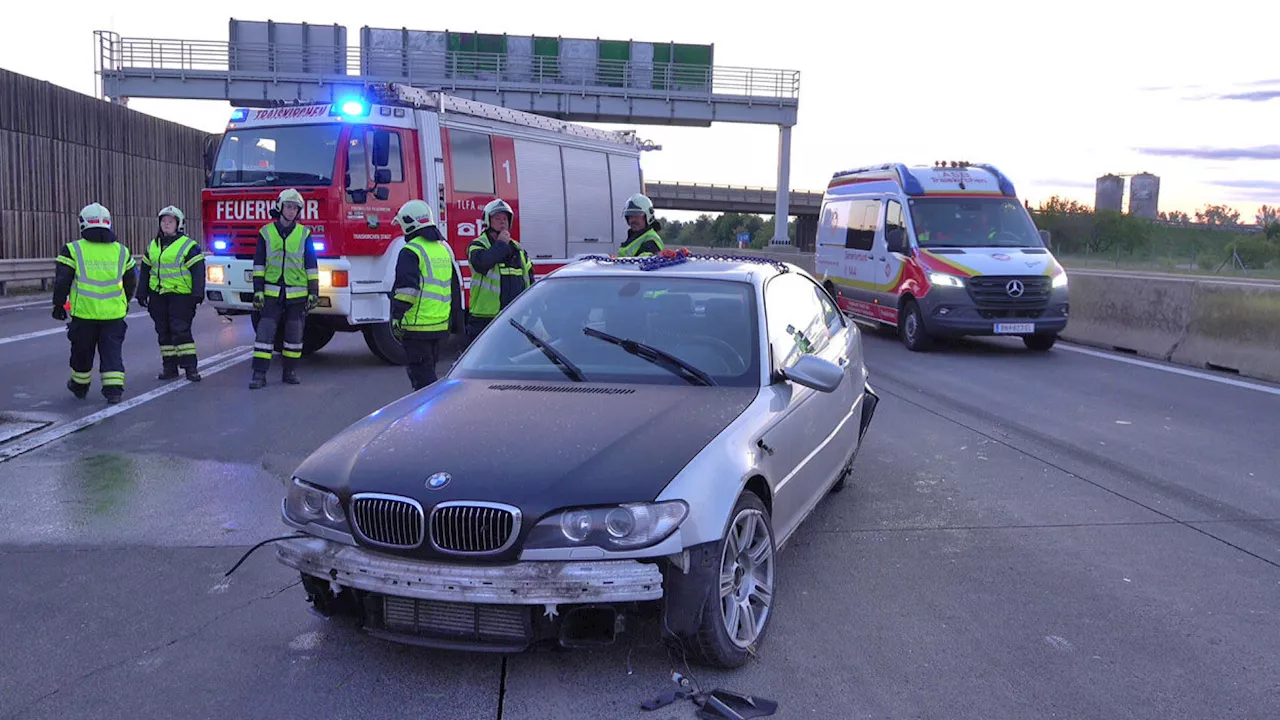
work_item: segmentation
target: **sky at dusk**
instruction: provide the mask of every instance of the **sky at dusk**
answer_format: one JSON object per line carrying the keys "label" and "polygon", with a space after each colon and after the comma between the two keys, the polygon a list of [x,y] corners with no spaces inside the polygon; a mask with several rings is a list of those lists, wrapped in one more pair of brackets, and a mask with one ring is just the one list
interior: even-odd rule
{"label": "sky at dusk", "polygon": [[[1006,172],[1032,206],[1055,194],[1093,205],[1095,178],[1106,173],[1151,172],[1161,177],[1160,210],[1192,213],[1209,202],[1231,205],[1250,223],[1259,204],[1280,205],[1280,70],[1269,32],[1280,25],[1280,3],[1222,0],[1211,5],[1119,0],[1063,3],[919,0],[907,3],[793,1],[772,4],[684,2],[440,3],[257,3],[70,2],[57,5],[55,30],[48,6],[22,2],[8,9],[0,27],[0,67],[89,94],[96,94],[94,30],[111,30],[124,36],[226,41],[229,19],[345,25],[354,46],[360,26],[714,44],[716,65],[800,70],[799,121],[793,132],[792,188],[821,190],[835,170],[878,162],[930,163],[942,159],[992,163]],[[774,187],[778,131],[772,126],[717,124],[708,129],[629,125],[664,148],[643,156],[645,179]],[[223,130],[231,108],[223,102],[135,99],[128,107],[211,132]]]}

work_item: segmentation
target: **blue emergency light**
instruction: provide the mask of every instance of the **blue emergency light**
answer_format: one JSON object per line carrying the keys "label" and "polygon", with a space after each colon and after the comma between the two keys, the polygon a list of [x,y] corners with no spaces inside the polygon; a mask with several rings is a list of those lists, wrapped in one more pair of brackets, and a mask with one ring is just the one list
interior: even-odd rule
{"label": "blue emergency light", "polygon": [[324,252],[326,247],[325,242],[313,242],[313,247],[316,252]]}
{"label": "blue emergency light", "polygon": [[245,108],[238,108],[231,115],[230,122],[234,123],[245,122],[248,118],[249,110]]}
{"label": "blue emergency light", "polygon": [[227,241],[223,240],[215,240],[213,243],[213,247],[215,251],[224,251],[227,249],[228,245]]}
{"label": "blue emergency light", "polygon": [[349,117],[363,117],[368,115],[370,107],[362,99],[355,97],[342,100],[338,106],[342,115]]}

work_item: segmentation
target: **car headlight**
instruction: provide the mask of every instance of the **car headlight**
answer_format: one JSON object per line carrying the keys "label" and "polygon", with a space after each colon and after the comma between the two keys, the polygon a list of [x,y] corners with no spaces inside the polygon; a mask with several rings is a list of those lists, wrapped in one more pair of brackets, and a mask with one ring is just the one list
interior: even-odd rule
{"label": "car headlight", "polygon": [[206,280],[208,284],[225,284],[225,270],[224,266],[218,265],[207,265]]}
{"label": "car headlight", "polygon": [[965,284],[963,279],[957,276],[945,273],[937,272],[931,272],[929,275],[930,282],[934,285],[944,287],[964,287]]}
{"label": "car headlight", "polygon": [[634,550],[657,544],[669,537],[688,515],[688,506],[681,500],[658,503],[643,503],[594,508],[569,508],[546,517],[531,530],[525,547],[531,549],[541,549],[592,546],[616,550]]}
{"label": "car headlight", "polygon": [[1053,277],[1052,286],[1054,288],[1066,287],[1068,283],[1067,273],[1063,272]]}
{"label": "car headlight", "polygon": [[294,477],[291,482],[284,504],[284,512],[289,520],[301,525],[315,523],[345,532],[349,532],[347,520],[339,497],[334,493]]}

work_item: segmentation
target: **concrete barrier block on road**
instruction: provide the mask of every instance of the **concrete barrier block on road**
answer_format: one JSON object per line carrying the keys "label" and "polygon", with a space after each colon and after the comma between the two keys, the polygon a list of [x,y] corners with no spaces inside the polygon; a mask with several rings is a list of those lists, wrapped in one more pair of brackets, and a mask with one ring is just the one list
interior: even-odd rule
{"label": "concrete barrier block on road", "polygon": [[1280,286],[1259,285],[1206,281],[1194,282],[1194,298],[1184,341],[1172,353],[1171,361],[1192,366],[1230,369],[1250,377],[1280,381]]}
{"label": "concrete barrier block on road", "polygon": [[1168,360],[1183,337],[1191,314],[1194,282],[1148,278],[1134,278],[1111,275],[1070,275],[1071,304],[1068,326],[1062,334],[1063,339],[1082,344],[1131,351],[1147,357]]}

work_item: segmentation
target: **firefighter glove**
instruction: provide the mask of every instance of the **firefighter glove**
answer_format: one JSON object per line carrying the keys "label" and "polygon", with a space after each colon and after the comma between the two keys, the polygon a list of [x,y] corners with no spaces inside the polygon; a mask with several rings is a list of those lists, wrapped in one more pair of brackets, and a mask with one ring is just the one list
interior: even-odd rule
{"label": "firefighter glove", "polygon": [[403,341],[404,335],[404,331],[402,327],[400,319],[393,319],[391,323],[391,332],[397,341]]}
{"label": "firefighter glove", "polygon": [[67,320],[67,311],[63,306],[59,305],[53,308],[52,313],[52,317],[57,320],[62,321]]}
{"label": "firefighter glove", "polygon": [[318,297],[315,295],[308,295],[307,300],[306,307],[307,311],[314,310],[318,305]]}
{"label": "firefighter glove", "polygon": [[264,306],[264,293],[260,292],[256,292],[253,297],[253,307],[257,310],[261,311]]}
{"label": "firefighter glove", "polygon": [[146,293],[139,293],[136,298],[139,305],[144,308],[148,308],[149,304],[149,295]]}

